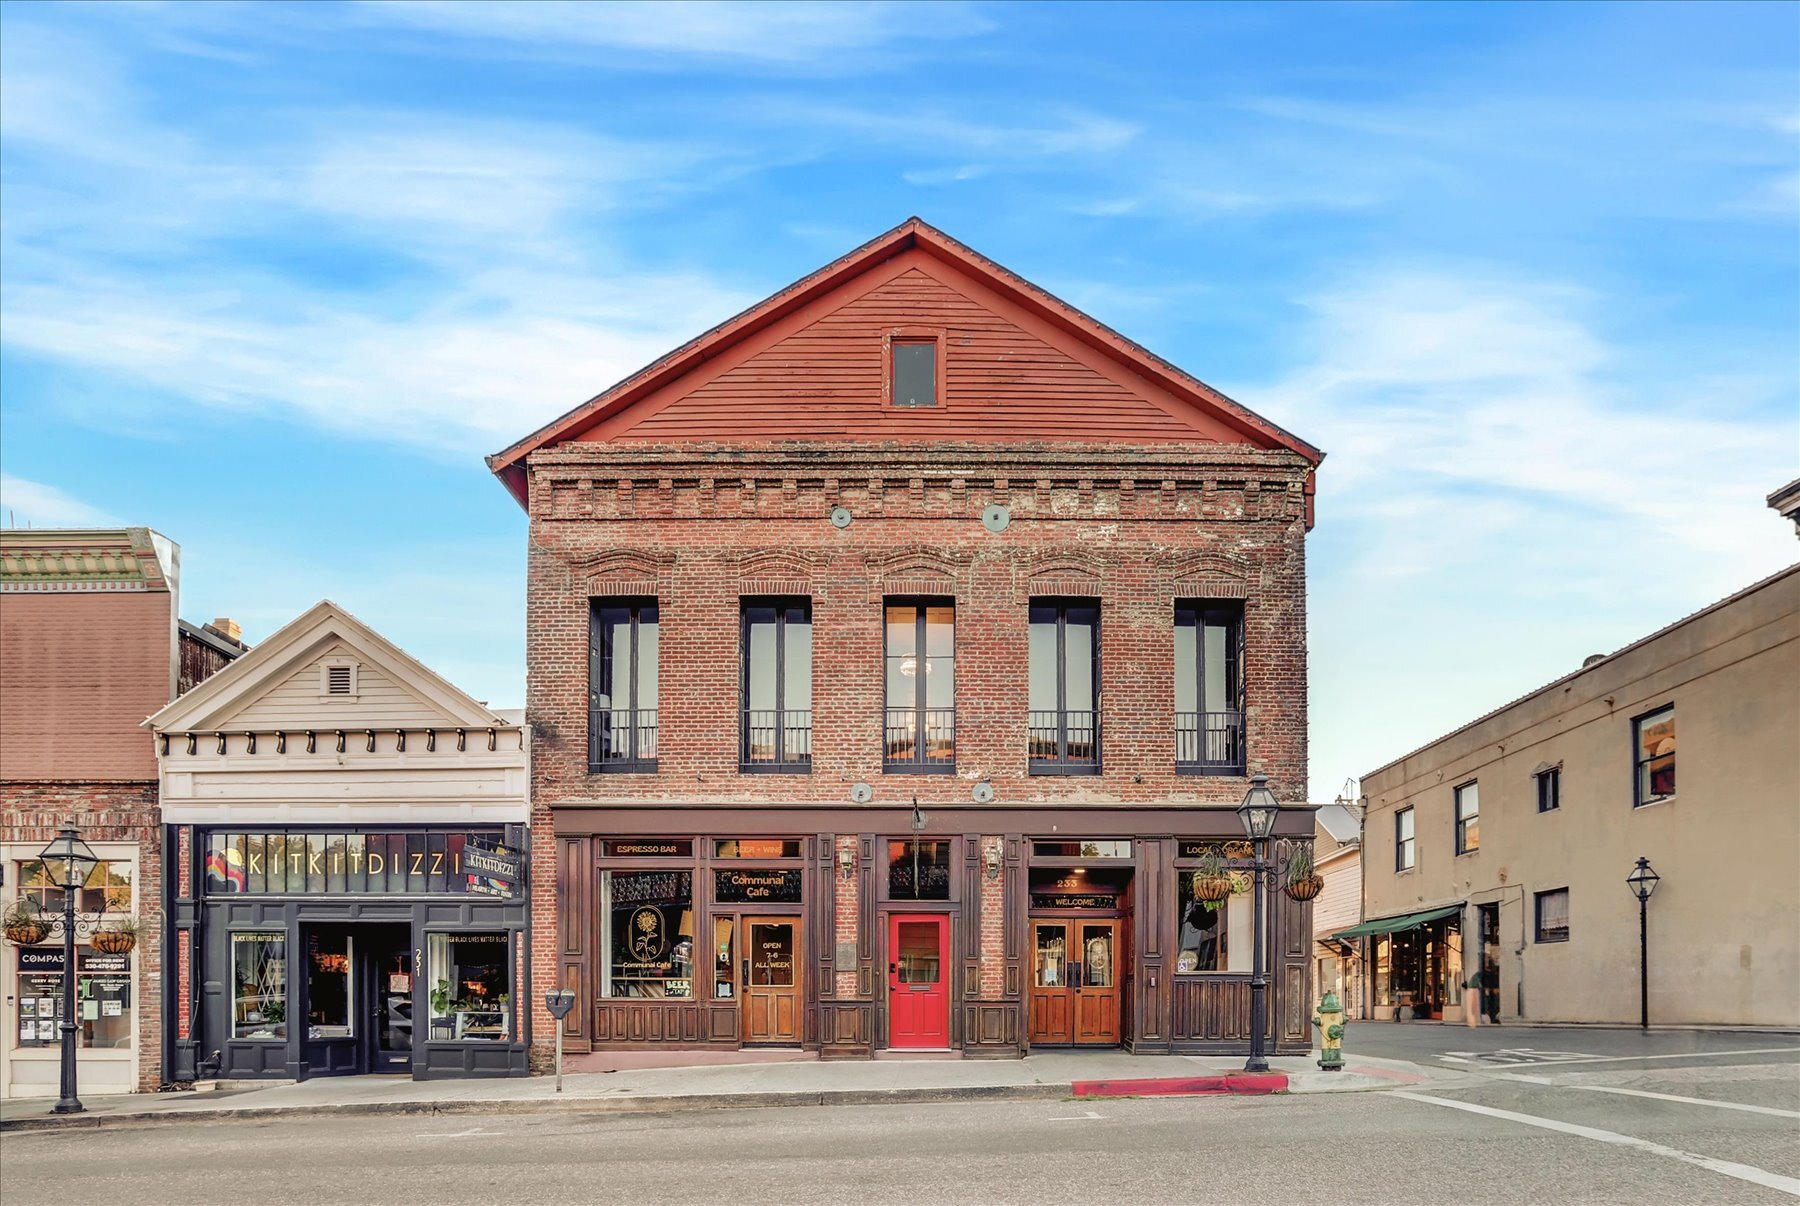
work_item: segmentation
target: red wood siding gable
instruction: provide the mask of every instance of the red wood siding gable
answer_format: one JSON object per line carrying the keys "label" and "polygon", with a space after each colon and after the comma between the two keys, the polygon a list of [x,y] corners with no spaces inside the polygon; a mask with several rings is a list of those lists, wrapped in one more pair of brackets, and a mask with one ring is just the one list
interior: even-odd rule
{"label": "red wood siding gable", "polygon": [[[525,458],[533,451],[572,440],[626,443],[818,441],[968,442],[1059,439],[1089,443],[1213,442],[1293,451],[1315,466],[1324,454],[1090,318],[915,218],[703,335],[490,459],[488,464],[522,503],[526,498]],[[941,394],[934,407],[897,408],[887,404],[887,340],[923,333],[937,337]]]}

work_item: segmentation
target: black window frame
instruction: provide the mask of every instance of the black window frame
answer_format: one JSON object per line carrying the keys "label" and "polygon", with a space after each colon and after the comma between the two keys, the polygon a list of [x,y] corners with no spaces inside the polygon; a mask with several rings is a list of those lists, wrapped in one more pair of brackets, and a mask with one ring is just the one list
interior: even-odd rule
{"label": "black window frame", "polygon": [[[1453,788],[1453,816],[1455,828],[1455,849],[1458,856],[1477,853],[1480,847],[1479,831],[1480,807],[1478,780],[1469,780]],[[1476,807],[1471,815],[1465,815],[1463,811],[1464,794],[1472,789]],[[1469,825],[1472,820],[1475,824],[1476,837],[1473,846],[1468,841]]]}
{"label": "black window frame", "polygon": [[[1413,805],[1395,811],[1395,872],[1400,873],[1414,869],[1417,865],[1416,854],[1417,829],[1416,818]],[[1402,817],[1413,817],[1412,835],[1404,837],[1400,834]]]}
{"label": "black window frame", "polygon": [[[1102,633],[1102,601],[1097,598],[1032,598],[1028,603],[1027,626],[1033,625],[1032,613],[1042,609],[1054,609],[1056,616],[1056,696],[1058,706],[1051,712],[1055,717],[1057,755],[1053,758],[1039,758],[1032,754],[1038,740],[1032,735],[1046,726],[1037,724],[1034,718],[1047,713],[1031,710],[1027,700],[1027,773],[1034,776],[1090,776],[1103,772],[1101,647]],[[1073,608],[1091,608],[1094,613],[1092,628],[1090,670],[1093,705],[1091,716],[1092,758],[1079,761],[1070,761],[1069,716],[1074,715],[1067,706],[1067,675],[1066,636],[1069,610]],[[1028,658],[1028,692],[1030,671]]]}
{"label": "black window frame", "polygon": [[[927,657],[927,613],[932,608],[949,608],[951,612],[951,667],[954,676],[957,659],[957,609],[954,597],[920,596],[898,596],[881,600],[882,657],[882,769],[884,774],[954,775],[956,767],[956,724],[955,687],[952,692],[952,705],[948,708],[930,708],[927,702],[927,676],[922,668]],[[921,670],[914,677],[914,701],[911,707],[891,708],[887,696],[888,660],[888,610],[897,606],[914,610],[915,648]],[[912,713],[914,753],[911,758],[895,759],[889,757],[892,714]],[[927,758],[930,714],[946,712],[948,716],[950,759]]]}
{"label": "black window frame", "polygon": [[[740,602],[740,687],[738,760],[740,772],[750,774],[810,774],[812,708],[791,710],[786,707],[786,632],[791,612],[801,612],[809,629],[812,624],[812,603],[809,597],[780,596],[776,597],[745,597]],[[777,706],[774,711],[775,760],[753,760],[751,756],[752,717],[755,713],[750,707],[750,611],[760,608],[774,609],[776,643],[774,668]],[[783,760],[779,755],[786,752],[788,735],[795,731],[804,732],[804,754],[797,759]],[[810,642],[807,672],[810,683],[812,671]]]}
{"label": "black window frame", "polygon": [[[657,653],[660,657],[660,604],[655,598],[590,597],[589,617],[588,724],[588,769],[590,774],[653,773],[657,770],[656,746],[659,738],[657,708],[640,709],[638,700],[642,682],[640,654],[643,613],[648,610],[658,629]],[[602,710],[597,703],[597,687],[601,657],[601,615],[606,610],[626,610],[629,614],[629,703],[623,710],[615,706]],[[602,711],[610,713],[625,712],[630,720],[625,728],[627,751],[623,757],[601,758],[600,715]],[[647,730],[650,735],[648,756],[644,755],[642,737]],[[648,712],[650,719],[647,726],[641,722],[641,714]]]}
{"label": "black window frame", "polygon": [[[1572,929],[1572,916],[1569,910],[1570,889],[1566,886],[1537,892],[1533,894],[1534,912],[1534,944],[1560,943],[1569,941]],[[1543,918],[1545,899],[1560,894],[1564,899],[1565,922],[1559,933],[1550,933],[1545,930]]]}
{"label": "black window frame", "polygon": [[[1649,764],[1664,756],[1660,755],[1643,756],[1642,733],[1645,723],[1657,721],[1666,713],[1673,724],[1676,705],[1671,701],[1632,718],[1631,733],[1633,800],[1634,809],[1674,799],[1677,793],[1675,787],[1665,794],[1647,795]],[[1665,756],[1674,761],[1678,759],[1678,746],[1676,751]],[[1672,771],[1678,773],[1678,760]]]}
{"label": "black window frame", "polygon": [[1558,765],[1539,772],[1534,776],[1537,796],[1537,811],[1541,814],[1561,809],[1561,794],[1560,790],[1562,767]]}
{"label": "black window frame", "polygon": [[[1243,776],[1246,772],[1247,733],[1245,699],[1247,671],[1244,641],[1244,602],[1224,600],[1182,600],[1175,603],[1175,627],[1181,627],[1184,616],[1191,616],[1195,634],[1194,676],[1196,704],[1203,704],[1206,675],[1205,633],[1210,616],[1221,615],[1227,617],[1226,694],[1235,707],[1223,713],[1211,713],[1202,708],[1191,714],[1176,712],[1174,717],[1175,769],[1177,775]],[[1225,758],[1207,758],[1214,733],[1222,733],[1231,752]],[[1208,718],[1215,716],[1227,718],[1216,728]],[[1184,759],[1184,749],[1197,756]],[[1184,716],[1192,716],[1192,721],[1184,724]]]}

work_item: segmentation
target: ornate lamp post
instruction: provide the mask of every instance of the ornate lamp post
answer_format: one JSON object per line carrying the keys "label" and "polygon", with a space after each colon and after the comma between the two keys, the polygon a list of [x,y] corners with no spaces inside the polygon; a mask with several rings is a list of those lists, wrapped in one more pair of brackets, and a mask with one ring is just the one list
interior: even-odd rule
{"label": "ornate lamp post", "polygon": [[85,883],[88,872],[99,860],[81,838],[75,825],[71,822],[60,829],[60,836],[40,853],[47,877],[63,890],[64,902],[62,923],[64,960],[60,1029],[61,1044],[60,1097],[52,1112],[58,1114],[82,1112],[84,1107],[77,1097],[77,987],[76,964],[76,894]]}
{"label": "ornate lamp post", "polygon": [[1648,1024],[1647,937],[1647,904],[1660,879],[1646,857],[1639,857],[1632,872],[1626,881],[1638,899],[1640,910],[1640,1028],[1647,1029]]}
{"label": "ornate lamp post", "polygon": [[1266,1022],[1265,919],[1266,874],[1270,867],[1267,855],[1267,843],[1274,830],[1281,807],[1273,793],[1268,789],[1266,776],[1260,773],[1252,776],[1251,786],[1237,811],[1245,834],[1253,843],[1254,906],[1253,915],[1253,974],[1251,983],[1250,1054],[1245,1066],[1245,1072],[1269,1072],[1269,1065],[1265,1054]]}

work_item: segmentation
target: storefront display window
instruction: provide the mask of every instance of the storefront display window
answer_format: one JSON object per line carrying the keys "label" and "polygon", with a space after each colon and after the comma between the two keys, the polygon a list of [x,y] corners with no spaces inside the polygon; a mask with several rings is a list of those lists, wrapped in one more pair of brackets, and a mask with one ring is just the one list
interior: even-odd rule
{"label": "storefront display window", "polygon": [[244,933],[231,934],[232,960],[234,971],[233,1038],[276,1040],[286,1038],[287,970],[286,935],[280,932]]}
{"label": "storefront display window", "polygon": [[352,938],[348,935],[311,934],[308,938],[308,1037],[314,1039],[350,1037],[353,1033],[352,1017],[353,977]]}
{"label": "storefront display window", "polygon": [[654,871],[602,871],[601,879],[602,998],[693,998],[695,916],[693,898],[693,877],[690,871],[662,870]]}
{"label": "storefront display window", "polygon": [[889,866],[889,898],[895,900],[950,900],[950,842],[946,840],[912,840],[892,840],[888,844]]}
{"label": "storefront display window", "polygon": [[476,1040],[505,1041],[511,1034],[511,942],[506,932],[428,935],[427,943],[429,991],[430,1037],[435,1040]]}
{"label": "storefront display window", "polygon": [[[134,1027],[130,955],[108,955],[85,948],[77,948],[77,1040],[79,1047],[97,1049],[123,1049],[131,1046]],[[19,948],[18,953],[18,1026],[15,1038],[18,1047],[51,1047],[60,1043],[63,993],[63,950],[59,948]]]}
{"label": "storefront display window", "polygon": [[1251,972],[1253,909],[1248,893],[1231,895],[1225,901],[1210,904],[1194,897],[1194,875],[1190,872],[1178,872],[1176,877],[1179,936],[1176,972],[1181,973],[1203,973],[1212,972],[1247,973]]}
{"label": "storefront display window", "polygon": [[736,965],[734,954],[735,919],[728,917],[716,917],[714,921],[714,999],[731,999],[735,997]]}

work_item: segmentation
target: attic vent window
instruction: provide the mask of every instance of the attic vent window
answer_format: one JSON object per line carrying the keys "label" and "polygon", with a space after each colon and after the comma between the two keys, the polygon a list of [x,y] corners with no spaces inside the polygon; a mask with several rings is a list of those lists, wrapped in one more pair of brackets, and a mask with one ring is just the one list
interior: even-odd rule
{"label": "attic vent window", "polygon": [[890,345],[890,376],[892,405],[901,408],[930,408],[938,406],[938,340],[926,338],[895,338]]}
{"label": "attic vent window", "polygon": [[350,661],[332,661],[321,666],[320,697],[341,700],[355,700],[358,694],[357,665]]}

